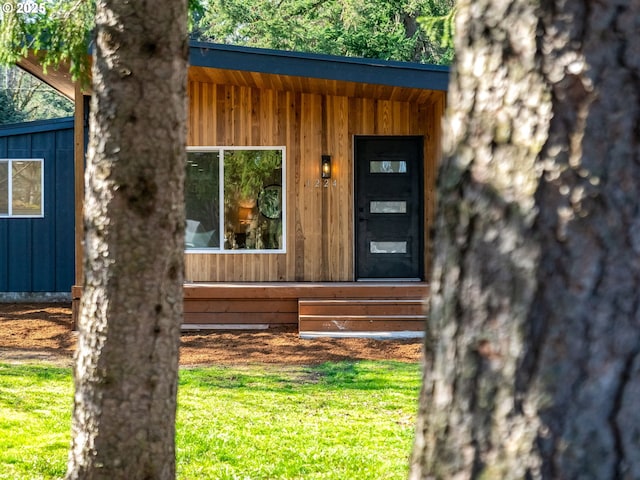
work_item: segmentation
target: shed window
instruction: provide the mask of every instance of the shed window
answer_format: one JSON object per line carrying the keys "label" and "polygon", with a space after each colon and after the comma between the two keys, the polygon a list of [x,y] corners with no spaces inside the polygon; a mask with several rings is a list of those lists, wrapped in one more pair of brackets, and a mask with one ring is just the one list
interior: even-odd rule
{"label": "shed window", "polygon": [[44,176],[43,159],[0,159],[0,217],[40,217],[44,216],[43,194]]}
{"label": "shed window", "polygon": [[187,219],[185,239],[187,252],[285,252],[285,210],[284,193],[285,147],[196,147],[188,148],[185,185],[185,203]]}

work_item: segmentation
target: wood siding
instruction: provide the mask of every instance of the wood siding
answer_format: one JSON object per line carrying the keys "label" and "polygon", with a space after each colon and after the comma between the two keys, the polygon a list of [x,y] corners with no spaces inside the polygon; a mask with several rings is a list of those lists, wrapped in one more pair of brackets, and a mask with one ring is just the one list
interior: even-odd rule
{"label": "wood siding", "polygon": [[[186,253],[186,280],[191,281],[348,281],[354,280],[353,157],[353,135],[422,135],[425,141],[425,222],[428,230],[433,217],[435,174],[441,135],[440,120],[444,107],[444,92],[432,92],[428,95],[420,95],[418,90],[411,102],[308,93],[204,82],[191,80],[189,84],[189,146],[286,146],[286,155],[287,251],[283,254],[214,254]],[[326,188],[320,180],[320,158],[324,153],[332,156],[332,178]],[[425,271],[429,271],[430,246],[426,235]],[[416,102],[415,98],[429,98],[427,103]]]}

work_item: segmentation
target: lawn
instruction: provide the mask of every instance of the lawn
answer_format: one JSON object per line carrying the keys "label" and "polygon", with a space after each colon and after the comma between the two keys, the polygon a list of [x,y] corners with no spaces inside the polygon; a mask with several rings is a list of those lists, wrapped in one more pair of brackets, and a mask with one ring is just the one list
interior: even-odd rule
{"label": "lawn", "polygon": [[[331,363],[310,367],[256,366],[246,367],[208,367],[181,370],[177,427],[177,459],[178,479],[406,479],[420,378],[418,365],[394,362],[365,361]],[[16,365],[0,364],[0,479],[55,479],[64,476],[69,435],[72,395],[72,378],[70,369],[38,365]]]}

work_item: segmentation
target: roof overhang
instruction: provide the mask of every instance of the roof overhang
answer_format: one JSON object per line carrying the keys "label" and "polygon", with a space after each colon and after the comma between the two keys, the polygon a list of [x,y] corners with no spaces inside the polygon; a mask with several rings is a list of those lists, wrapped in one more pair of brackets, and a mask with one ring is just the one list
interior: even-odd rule
{"label": "roof overhang", "polygon": [[45,83],[49,85],[60,93],[73,101],[75,97],[75,86],[67,64],[62,64],[55,68],[49,67],[45,70],[43,67],[38,54],[30,50],[28,56],[21,59],[17,64],[22,69],[30,73]]}
{"label": "roof overhang", "polygon": [[[420,102],[427,101],[434,92],[446,92],[449,78],[449,67],[412,63],[274,50],[191,41],[189,52],[189,78],[196,81],[282,90],[307,93],[317,93],[416,101]],[[37,54],[31,53],[17,64],[42,80],[70,99],[75,98],[75,86],[68,68],[62,65],[55,69],[49,68],[45,73]]]}
{"label": "roof overhang", "polygon": [[405,88],[417,88],[446,91],[448,86],[449,67],[414,63],[401,62],[284,51],[198,42],[191,42],[189,59],[192,66],[289,76],[382,85]]}
{"label": "roof overhang", "polygon": [[325,94],[427,103],[436,92],[446,92],[449,79],[449,67],[423,64],[284,51],[198,42],[190,42],[190,64],[189,75],[191,80],[226,85],[235,85],[297,92]]}

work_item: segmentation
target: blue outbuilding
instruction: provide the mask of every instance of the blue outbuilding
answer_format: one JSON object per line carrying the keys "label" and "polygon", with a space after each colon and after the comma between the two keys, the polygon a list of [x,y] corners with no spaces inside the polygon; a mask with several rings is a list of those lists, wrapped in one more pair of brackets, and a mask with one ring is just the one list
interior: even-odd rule
{"label": "blue outbuilding", "polygon": [[74,283],[74,257],[75,253],[74,234],[74,118],[63,118],[0,126],[0,300],[10,301],[36,299],[70,299],[71,287]]}

